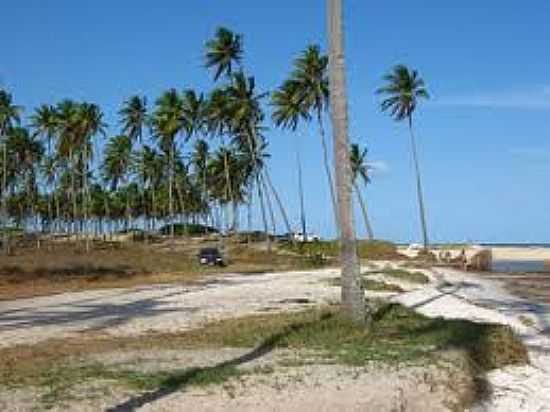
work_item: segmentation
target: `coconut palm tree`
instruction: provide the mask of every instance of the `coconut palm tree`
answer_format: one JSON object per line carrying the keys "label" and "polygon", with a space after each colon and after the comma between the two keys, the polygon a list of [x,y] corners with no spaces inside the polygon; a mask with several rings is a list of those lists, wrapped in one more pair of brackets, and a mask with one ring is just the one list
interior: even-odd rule
{"label": "coconut palm tree", "polygon": [[36,108],[30,119],[30,126],[36,136],[40,136],[43,141],[47,143],[47,153],[43,170],[46,181],[46,186],[48,189],[47,202],[49,229],[51,232],[53,217],[53,211],[52,202],[55,203],[55,195],[54,186],[56,179],[56,175],[58,164],[56,157],[52,150],[52,145],[56,140],[59,125],[57,112],[54,106],[44,104]]}
{"label": "coconut palm tree", "polygon": [[82,199],[82,204],[84,218],[86,245],[86,251],[89,251],[90,247],[89,235],[88,208],[90,198],[89,189],[89,165],[90,161],[93,157],[94,139],[99,135],[105,136],[105,131],[106,125],[103,120],[103,113],[98,105],[84,102],[79,105],[77,125],[77,149],[81,152],[82,166],[82,188],[83,192]]}
{"label": "coconut palm tree", "polygon": [[407,121],[409,129],[411,142],[411,150],[416,176],[416,185],[424,248],[428,248],[429,242],[427,225],[420,172],[416,143],[413,127],[413,116],[418,105],[421,99],[428,99],[429,95],[425,87],[425,83],[416,70],[411,70],[404,65],[398,65],[393,68],[392,72],[384,76],[385,85],[377,90],[377,93],[386,96],[381,103],[381,110],[388,113],[397,121]]}
{"label": "coconut palm tree", "polygon": [[38,185],[37,183],[38,167],[41,161],[44,151],[42,144],[25,128],[21,127],[15,127],[8,130],[6,143],[8,154],[13,163],[13,168],[15,175],[15,185],[19,194],[23,195],[20,199],[20,212],[19,216],[20,220],[30,217],[35,217],[36,205],[38,198]]}
{"label": "coconut palm tree", "polygon": [[205,62],[206,68],[214,70],[214,80],[217,81],[222,75],[230,77],[233,71],[234,65],[240,66],[242,62],[243,49],[242,44],[242,36],[234,33],[230,30],[224,27],[217,28],[217,30],[213,39],[209,40],[206,44]]}
{"label": "coconut palm tree", "polygon": [[294,69],[291,74],[289,88],[296,93],[296,98],[302,107],[301,110],[309,113],[316,118],[318,124],[322,147],[323,155],[323,163],[328,183],[335,219],[336,229],[339,227],[335,193],[329,158],[328,148],[323,120],[323,114],[328,107],[329,103],[328,56],[322,54],[319,45],[311,45],[306,48],[294,62]]}
{"label": "coconut palm tree", "polygon": [[329,71],[331,103],[331,114],[333,131],[335,162],[336,187],[338,192],[338,212],[340,227],[340,239],[342,270],[342,303],[344,311],[356,324],[364,325],[367,318],[367,314],[364,294],[361,283],[360,272],[360,267],[357,250],[351,200],[352,184],[351,165],[349,155],[348,126],[348,115],[344,57],[344,40],[342,20],[342,0],[327,0],[329,42],[330,46],[330,66]]}
{"label": "coconut palm tree", "polygon": [[371,182],[368,173],[370,167],[366,164],[367,148],[361,149],[359,145],[355,143],[351,145],[350,152],[350,157],[352,172],[352,177],[353,187],[360,205],[369,241],[374,239],[373,229],[368,216],[367,206],[360,189],[357,180],[360,178],[365,187]]}
{"label": "coconut palm tree", "polygon": [[[228,87],[227,91],[229,102],[229,107],[228,111],[234,143],[239,146],[241,151],[249,153],[250,160],[255,167],[259,164],[258,159],[262,154],[263,146],[265,142],[261,134],[264,130],[262,123],[265,117],[261,105],[262,101],[269,93],[256,93],[255,78],[251,76],[247,76],[241,71],[233,75],[232,82]],[[262,164],[261,175],[262,182],[266,184],[266,196],[272,193],[288,233],[292,231],[288,217],[283,203],[270,177],[269,169]]]}
{"label": "coconut palm tree", "polygon": [[[195,143],[193,152],[191,156],[191,162],[193,166],[195,174],[195,180],[201,189],[201,198],[202,202],[208,210],[208,182],[209,178],[208,171],[208,164],[210,156],[210,148],[207,142],[202,139],[198,139]],[[204,214],[205,221],[205,230],[207,234],[207,226],[208,212]]]}
{"label": "coconut palm tree", "polygon": [[[291,130],[295,132],[298,127],[300,120],[310,121],[310,114],[300,102],[295,89],[297,85],[295,82],[288,80],[283,83],[281,87],[272,93],[271,104],[274,108],[272,118],[276,126]],[[307,228],[304,201],[304,197],[302,175],[302,169],[300,153],[296,143],[296,157],[298,177],[298,183],[300,206],[300,217],[302,233],[307,242]]]}
{"label": "coconut palm tree", "polygon": [[170,230],[171,244],[172,250],[174,247],[174,212],[173,195],[174,181],[175,159],[175,153],[177,149],[177,136],[181,134],[188,136],[191,129],[184,111],[184,105],[181,95],[174,89],[170,89],[161,95],[156,102],[156,107],[151,120],[153,135],[159,142],[159,146],[168,156],[168,160],[167,164],[168,168],[169,186],[168,190],[169,200]]}
{"label": "coconut palm tree", "polygon": [[132,142],[138,141],[141,144],[143,140],[143,133],[147,120],[147,102],[146,97],[137,95],[135,95],[126,100],[123,104],[122,109],[118,112],[121,118],[122,128],[122,133],[129,137]]}
{"label": "coconut palm tree", "polygon": [[35,134],[41,136],[43,140],[47,143],[48,155],[51,155],[52,144],[56,138],[59,124],[58,120],[58,116],[55,106],[44,104],[36,108],[34,114],[30,118],[30,126],[34,131]]}
{"label": "coconut palm tree", "polygon": [[52,227],[56,222],[56,218],[54,218],[54,208],[57,199],[56,194],[55,187],[57,178],[58,160],[55,156],[45,156],[42,166],[42,174],[44,177],[46,185],[49,189],[46,195],[47,199],[48,232],[52,232]]}
{"label": "coconut palm tree", "polygon": [[73,235],[77,235],[77,203],[76,180],[78,173],[77,153],[81,146],[78,134],[81,111],[80,113],[79,103],[71,100],[64,100],[57,104],[55,109],[57,114],[57,154],[66,166],[65,177],[70,177],[70,186],[69,190],[72,206],[71,219],[72,223],[70,231]]}
{"label": "coconut palm tree", "polygon": [[0,90],[0,142],[2,142],[2,185],[1,187],[2,191],[1,196],[2,194],[3,240],[3,246],[5,254],[9,254],[9,240],[7,228],[8,220],[7,200],[8,192],[7,194],[8,173],[7,166],[8,164],[6,142],[6,134],[10,129],[19,124],[22,110],[22,107],[13,104],[13,99],[11,94],[4,90]]}
{"label": "coconut palm tree", "polygon": [[[122,181],[126,187],[129,182],[129,177],[132,165],[132,143],[130,138],[125,135],[118,135],[110,139],[107,144],[105,149],[104,162],[102,167],[104,178],[110,185],[111,191],[116,191]],[[129,199],[130,198],[126,197],[126,230],[130,230],[130,223],[131,215]]]}
{"label": "coconut palm tree", "polygon": [[[213,136],[220,138],[220,148],[226,148],[226,137],[232,133],[232,123],[231,114],[232,108],[227,87],[214,89],[210,94],[206,103],[205,114],[205,126],[208,133]],[[232,199],[230,202],[226,201],[221,203],[227,206],[228,204],[236,205],[237,197],[234,193],[229,170],[229,158],[226,158],[223,163],[224,164],[225,186],[225,198]],[[217,153],[224,155],[229,155],[229,150],[222,150]],[[226,228],[231,232],[236,228],[233,227]],[[234,216],[232,220],[234,224],[237,218]]]}
{"label": "coconut palm tree", "polygon": [[145,206],[145,214],[151,223],[149,225],[151,230],[155,230],[155,220],[157,217],[156,193],[161,183],[164,173],[164,166],[162,157],[155,149],[145,144],[136,154],[133,161],[134,167],[134,172],[139,180],[142,184],[145,195],[149,194],[150,200],[150,207]]}

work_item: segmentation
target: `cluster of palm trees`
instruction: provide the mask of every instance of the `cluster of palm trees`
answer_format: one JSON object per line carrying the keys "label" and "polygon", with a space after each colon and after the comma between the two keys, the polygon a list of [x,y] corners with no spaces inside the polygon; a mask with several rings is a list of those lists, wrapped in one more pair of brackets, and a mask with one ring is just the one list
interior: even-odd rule
{"label": "cluster of palm trees", "polygon": [[267,233],[269,218],[274,227],[276,207],[280,211],[289,232],[290,227],[286,213],[265,165],[268,157],[262,102],[267,94],[258,93],[254,77],[246,75],[243,65],[242,37],[220,27],[212,40],[206,43],[206,67],[213,70],[215,87],[207,96],[190,89],[180,92],[174,89],[167,90],[149,107],[144,96],[133,96],[125,101],[120,111],[120,134],[108,138],[102,110],[95,104],[65,100],[55,105],[43,105],[35,110],[26,126],[22,126],[22,108],[14,104],[11,95],[5,91],[0,91],[1,190],[3,227],[9,221],[35,230],[62,231],[88,238],[89,234],[133,228],[140,224],[146,229],[154,229],[158,221],[168,222],[173,236],[174,220],[201,220],[233,232],[238,226],[238,208],[246,204],[250,210],[256,194],[261,208],[264,228]]}
{"label": "cluster of palm trees", "polygon": [[[205,65],[213,74],[213,88],[207,95],[188,88],[181,92],[175,89],[166,90],[150,105],[144,96],[132,96],[124,102],[119,112],[119,134],[108,138],[104,115],[99,106],[91,103],[68,100],[36,108],[23,126],[22,107],[16,105],[8,92],[0,89],[0,186],[2,227],[8,227],[10,223],[36,231],[63,232],[86,239],[87,248],[91,236],[142,227],[146,231],[155,230],[159,222],[169,227],[173,239],[175,222],[200,222],[230,233],[239,229],[240,208],[247,208],[250,227],[252,203],[257,200],[265,233],[275,231],[276,213],[280,213],[287,232],[293,232],[282,200],[274,187],[266,162],[269,158],[265,106],[270,104],[272,120],[276,126],[296,132],[301,123],[317,122],[323,156],[323,163],[335,215],[335,225],[339,228],[335,190],[323,118],[329,106],[328,56],[316,45],[307,46],[294,61],[289,77],[272,93],[258,93],[254,77],[246,74],[243,61],[243,37],[225,28],[219,28],[212,39],[206,43]],[[399,66],[386,78],[388,85],[378,91],[390,95],[381,105],[398,120],[407,119],[412,132],[412,117],[419,98],[427,97],[422,80],[404,66]],[[370,181],[365,149],[354,143],[350,149],[353,185],[370,240],[374,235],[362,190]],[[300,155],[297,150],[297,161],[301,230],[307,237]],[[420,176],[416,173],[425,244],[427,240]],[[418,171],[414,138],[412,134],[415,163]]]}

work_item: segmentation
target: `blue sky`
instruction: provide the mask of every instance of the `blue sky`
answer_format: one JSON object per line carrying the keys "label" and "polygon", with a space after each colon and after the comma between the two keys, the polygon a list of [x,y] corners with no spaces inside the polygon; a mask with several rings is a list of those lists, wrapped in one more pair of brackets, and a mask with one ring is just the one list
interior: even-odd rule
{"label": "blue sky", "polygon": [[[467,0],[459,2],[346,0],[345,11],[351,138],[369,146],[369,159],[377,165],[367,195],[376,236],[399,241],[418,240],[420,235],[408,136],[404,125],[397,124],[379,112],[374,92],[382,75],[399,62],[420,70],[433,97],[419,109],[416,122],[431,238],[436,241],[550,242],[550,193],[547,189],[550,178],[550,58],[548,52],[550,3],[546,1],[515,2]],[[68,97],[96,102],[104,109],[113,134],[117,132],[116,110],[126,96],[143,92],[152,100],[168,87],[209,89],[213,86],[209,75],[202,66],[202,45],[218,26],[224,25],[245,35],[245,67],[256,76],[260,90],[270,91],[287,76],[292,58],[309,43],[325,43],[325,13],[323,0],[281,0],[274,2],[243,0],[222,1],[160,0],[154,3],[130,0],[77,2],[66,0],[3,0],[0,33],[3,43],[0,61],[0,86],[9,89],[29,113],[36,105]],[[297,137],[303,155],[308,218],[312,230],[329,236],[333,232],[332,215],[316,126],[302,126],[299,136],[272,129],[267,133],[272,154],[270,166],[277,187],[290,207],[293,222],[298,222],[294,148]],[[360,234],[365,233],[359,213],[356,221]]]}

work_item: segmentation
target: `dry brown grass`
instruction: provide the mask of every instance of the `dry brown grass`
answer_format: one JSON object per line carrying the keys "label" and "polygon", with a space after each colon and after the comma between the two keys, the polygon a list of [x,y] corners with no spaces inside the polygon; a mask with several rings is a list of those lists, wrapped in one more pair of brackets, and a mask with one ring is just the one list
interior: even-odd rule
{"label": "dry brown grass", "polygon": [[208,275],[237,272],[242,273],[257,273],[273,271],[281,271],[306,268],[309,264],[304,257],[280,254],[275,251],[270,254],[257,248],[227,243],[225,248],[230,263],[225,267],[205,267],[198,264],[196,257],[197,250],[205,243],[190,241],[179,241],[173,251],[164,243],[149,245],[138,243],[96,245],[88,254],[82,247],[67,243],[53,245],[43,245],[42,249],[30,248],[18,248],[12,256],[0,256],[0,300],[15,299],[90,289],[128,287],[147,284],[170,283],[192,283]]}

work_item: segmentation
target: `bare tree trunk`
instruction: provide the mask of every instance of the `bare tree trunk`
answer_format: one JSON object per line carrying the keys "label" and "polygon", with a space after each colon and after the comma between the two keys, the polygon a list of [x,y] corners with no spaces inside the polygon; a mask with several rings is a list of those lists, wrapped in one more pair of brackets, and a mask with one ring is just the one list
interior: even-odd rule
{"label": "bare tree trunk", "polygon": [[268,186],[274,197],[279,209],[285,225],[286,229],[288,233],[292,233],[292,229],[286,210],[282,201],[271,179],[270,172],[266,168],[264,171],[265,180]]}
{"label": "bare tree trunk", "polygon": [[264,232],[266,236],[266,244],[267,250],[270,254],[271,250],[271,241],[269,233],[268,225],[265,207],[261,185],[261,184],[258,177],[257,180],[257,188],[259,201],[261,212],[264,229]]}
{"label": "bare tree trunk", "polygon": [[[227,155],[227,151],[225,151],[224,154],[224,166],[226,178],[226,197],[228,193],[229,195],[231,205],[235,203],[235,200],[233,190],[231,183]],[[232,232],[235,228],[233,226],[232,228],[228,228],[228,232]],[[229,222],[229,218],[227,216],[227,222]]]}
{"label": "bare tree trunk", "polygon": [[421,181],[420,171],[417,153],[416,142],[413,130],[413,125],[412,116],[409,115],[408,120],[410,134],[411,140],[411,148],[414,165],[415,169],[416,179],[417,192],[422,230],[423,242],[424,249],[428,249],[429,245],[428,233],[427,226],[423,196]]}
{"label": "bare tree trunk", "polygon": [[367,309],[360,276],[360,264],[358,258],[351,199],[352,189],[352,176],[349,155],[348,121],[344,53],[344,45],[342,21],[342,0],[328,0],[328,30],[330,46],[329,61],[329,70],[331,105],[331,113],[333,129],[335,164],[335,171],[338,195],[338,214],[340,225],[340,254],[342,266],[342,303],[344,312],[355,324],[362,325],[369,324],[371,319],[367,319]]}
{"label": "bare tree trunk", "polygon": [[[304,241],[307,242],[307,228],[305,211],[303,186],[302,171],[301,159],[299,149],[296,144],[296,156],[298,176],[299,197],[300,203],[300,213],[301,227]],[[292,236],[292,240],[294,241],[294,236]]]}
{"label": "bare tree trunk", "polygon": [[247,205],[247,224],[248,228],[247,239],[247,243],[249,246],[251,242],[252,222],[252,214],[253,194],[253,189],[251,186]]}
{"label": "bare tree trunk", "polygon": [[169,169],[170,167],[169,174],[169,203],[170,225],[170,247],[172,251],[174,251],[175,243],[174,244],[175,239],[174,232],[174,221],[173,223],[174,218],[173,195],[173,183],[174,167],[173,160],[174,152],[173,143],[171,143],[170,151],[169,158],[170,156],[169,163],[170,161]]}
{"label": "bare tree trunk", "polygon": [[155,230],[156,232],[156,213],[157,215],[156,208],[156,201],[154,183],[152,186],[152,226],[151,224],[153,233]]}
{"label": "bare tree trunk", "polygon": [[3,165],[2,188],[2,206],[3,228],[3,243],[4,253],[6,256],[9,255],[9,244],[8,223],[7,198],[7,149],[5,141],[2,146],[3,158]]}
{"label": "bare tree trunk", "polygon": [[324,126],[323,124],[321,111],[319,110],[317,113],[317,117],[319,125],[320,130],[322,147],[323,151],[323,161],[326,174],[329,186],[334,216],[337,235],[338,237],[339,231],[339,220],[337,203],[335,194],[334,189],[334,185],[330,168],[330,164]]}
{"label": "bare tree trunk", "polygon": [[75,178],[76,168],[72,148],[69,155],[71,159],[72,170],[71,173],[71,192],[73,209],[72,224],[72,233],[74,237],[75,235],[75,240],[78,241],[77,230],[77,204],[76,193]]}
{"label": "bare tree trunk", "polygon": [[368,240],[372,240],[374,239],[374,235],[373,231],[368,215],[366,203],[365,203],[358,186],[354,181],[353,185],[357,198],[358,201],[360,205],[367,232],[368,238]]}
{"label": "bare tree trunk", "polygon": [[[209,207],[207,185],[207,166],[206,159],[205,157],[205,162],[203,166],[203,183],[202,187],[203,191],[202,195],[204,204],[208,211]],[[206,212],[205,217],[205,221],[204,234],[208,236],[208,215]]]}
{"label": "bare tree trunk", "polygon": [[56,210],[56,232],[58,232],[60,231],[61,217],[61,212],[60,208],[59,197],[55,195],[55,189],[54,191],[54,199]]}
{"label": "bare tree trunk", "polygon": [[84,160],[82,169],[83,169],[84,198],[83,201],[84,214],[85,234],[85,249],[88,254],[90,247],[89,231],[88,222],[88,203],[89,197],[87,165],[88,165],[88,146],[86,141],[84,144]]}
{"label": "bare tree trunk", "polygon": [[272,225],[272,229],[274,236],[276,233],[276,221],[272,203],[269,193],[269,189],[261,175],[260,175],[259,179],[265,191],[265,197],[268,208],[270,215]]}

